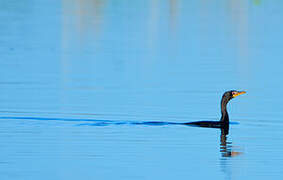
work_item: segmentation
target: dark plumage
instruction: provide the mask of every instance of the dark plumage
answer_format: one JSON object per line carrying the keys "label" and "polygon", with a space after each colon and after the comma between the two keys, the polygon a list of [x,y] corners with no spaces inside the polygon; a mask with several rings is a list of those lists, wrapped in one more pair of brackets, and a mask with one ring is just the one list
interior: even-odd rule
{"label": "dark plumage", "polygon": [[203,127],[220,128],[224,128],[229,126],[229,116],[227,110],[227,105],[230,100],[239,95],[246,93],[245,91],[240,91],[232,90],[224,93],[221,100],[221,116],[222,114],[220,121],[202,121],[192,122],[184,123],[184,125],[191,125]]}

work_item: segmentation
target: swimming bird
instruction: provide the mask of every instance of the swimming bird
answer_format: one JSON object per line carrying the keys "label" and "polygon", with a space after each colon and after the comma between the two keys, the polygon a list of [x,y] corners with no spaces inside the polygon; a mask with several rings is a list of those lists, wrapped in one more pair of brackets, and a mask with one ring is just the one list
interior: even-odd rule
{"label": "swimming bird", "polygon": [[182,123],[185,125],[190,125],[202,127],[217,128],[225,128],[229,127],[229,116],[227,110],[227,105],[230,100],[242,94],[246,93],[245,91],[241,91],[232,90],[225,92],[222,97],[221,102],[221,111],[222,117],[221,115],[220,121],[201,121]]}

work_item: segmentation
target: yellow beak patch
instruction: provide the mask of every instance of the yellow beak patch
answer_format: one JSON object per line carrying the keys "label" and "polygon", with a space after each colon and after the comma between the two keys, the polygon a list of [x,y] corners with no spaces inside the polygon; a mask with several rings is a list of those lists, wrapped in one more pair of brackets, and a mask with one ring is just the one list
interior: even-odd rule
{"label": "yellow beak patch", "polygon": [[247,92],[245,91],[240,91],[238,92],[233,92],[233,98],[242,94],[245,94]]}

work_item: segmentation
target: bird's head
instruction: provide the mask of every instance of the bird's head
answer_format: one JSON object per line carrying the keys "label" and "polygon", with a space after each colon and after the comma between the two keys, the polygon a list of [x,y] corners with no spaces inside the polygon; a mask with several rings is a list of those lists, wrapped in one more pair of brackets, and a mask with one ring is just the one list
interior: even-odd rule
{"label": "bird's head", "polygon": [[245,91],[241,91],[232,90],[225,92],[223,95],[222,100],[228,103],[228,101],[242,94],[247,93]]}

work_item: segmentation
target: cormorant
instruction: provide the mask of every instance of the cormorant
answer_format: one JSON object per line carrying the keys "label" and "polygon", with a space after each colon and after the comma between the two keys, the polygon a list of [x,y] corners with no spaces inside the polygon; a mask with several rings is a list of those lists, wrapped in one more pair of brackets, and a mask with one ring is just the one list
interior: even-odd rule
{"label": "cormorant", "polygon": [[230,90],[230,91],[225,92],[222,97],[221,102],[221,113],[222,115],[220,121],[202,121],[192,122],[182,123],[185,125],[190,125],[202,127],[217,128],[222,128],[229,129],[229,118],[227,110],[227,105],[229,101],[235,97],[245,93],[247,92],[243,91]]}

